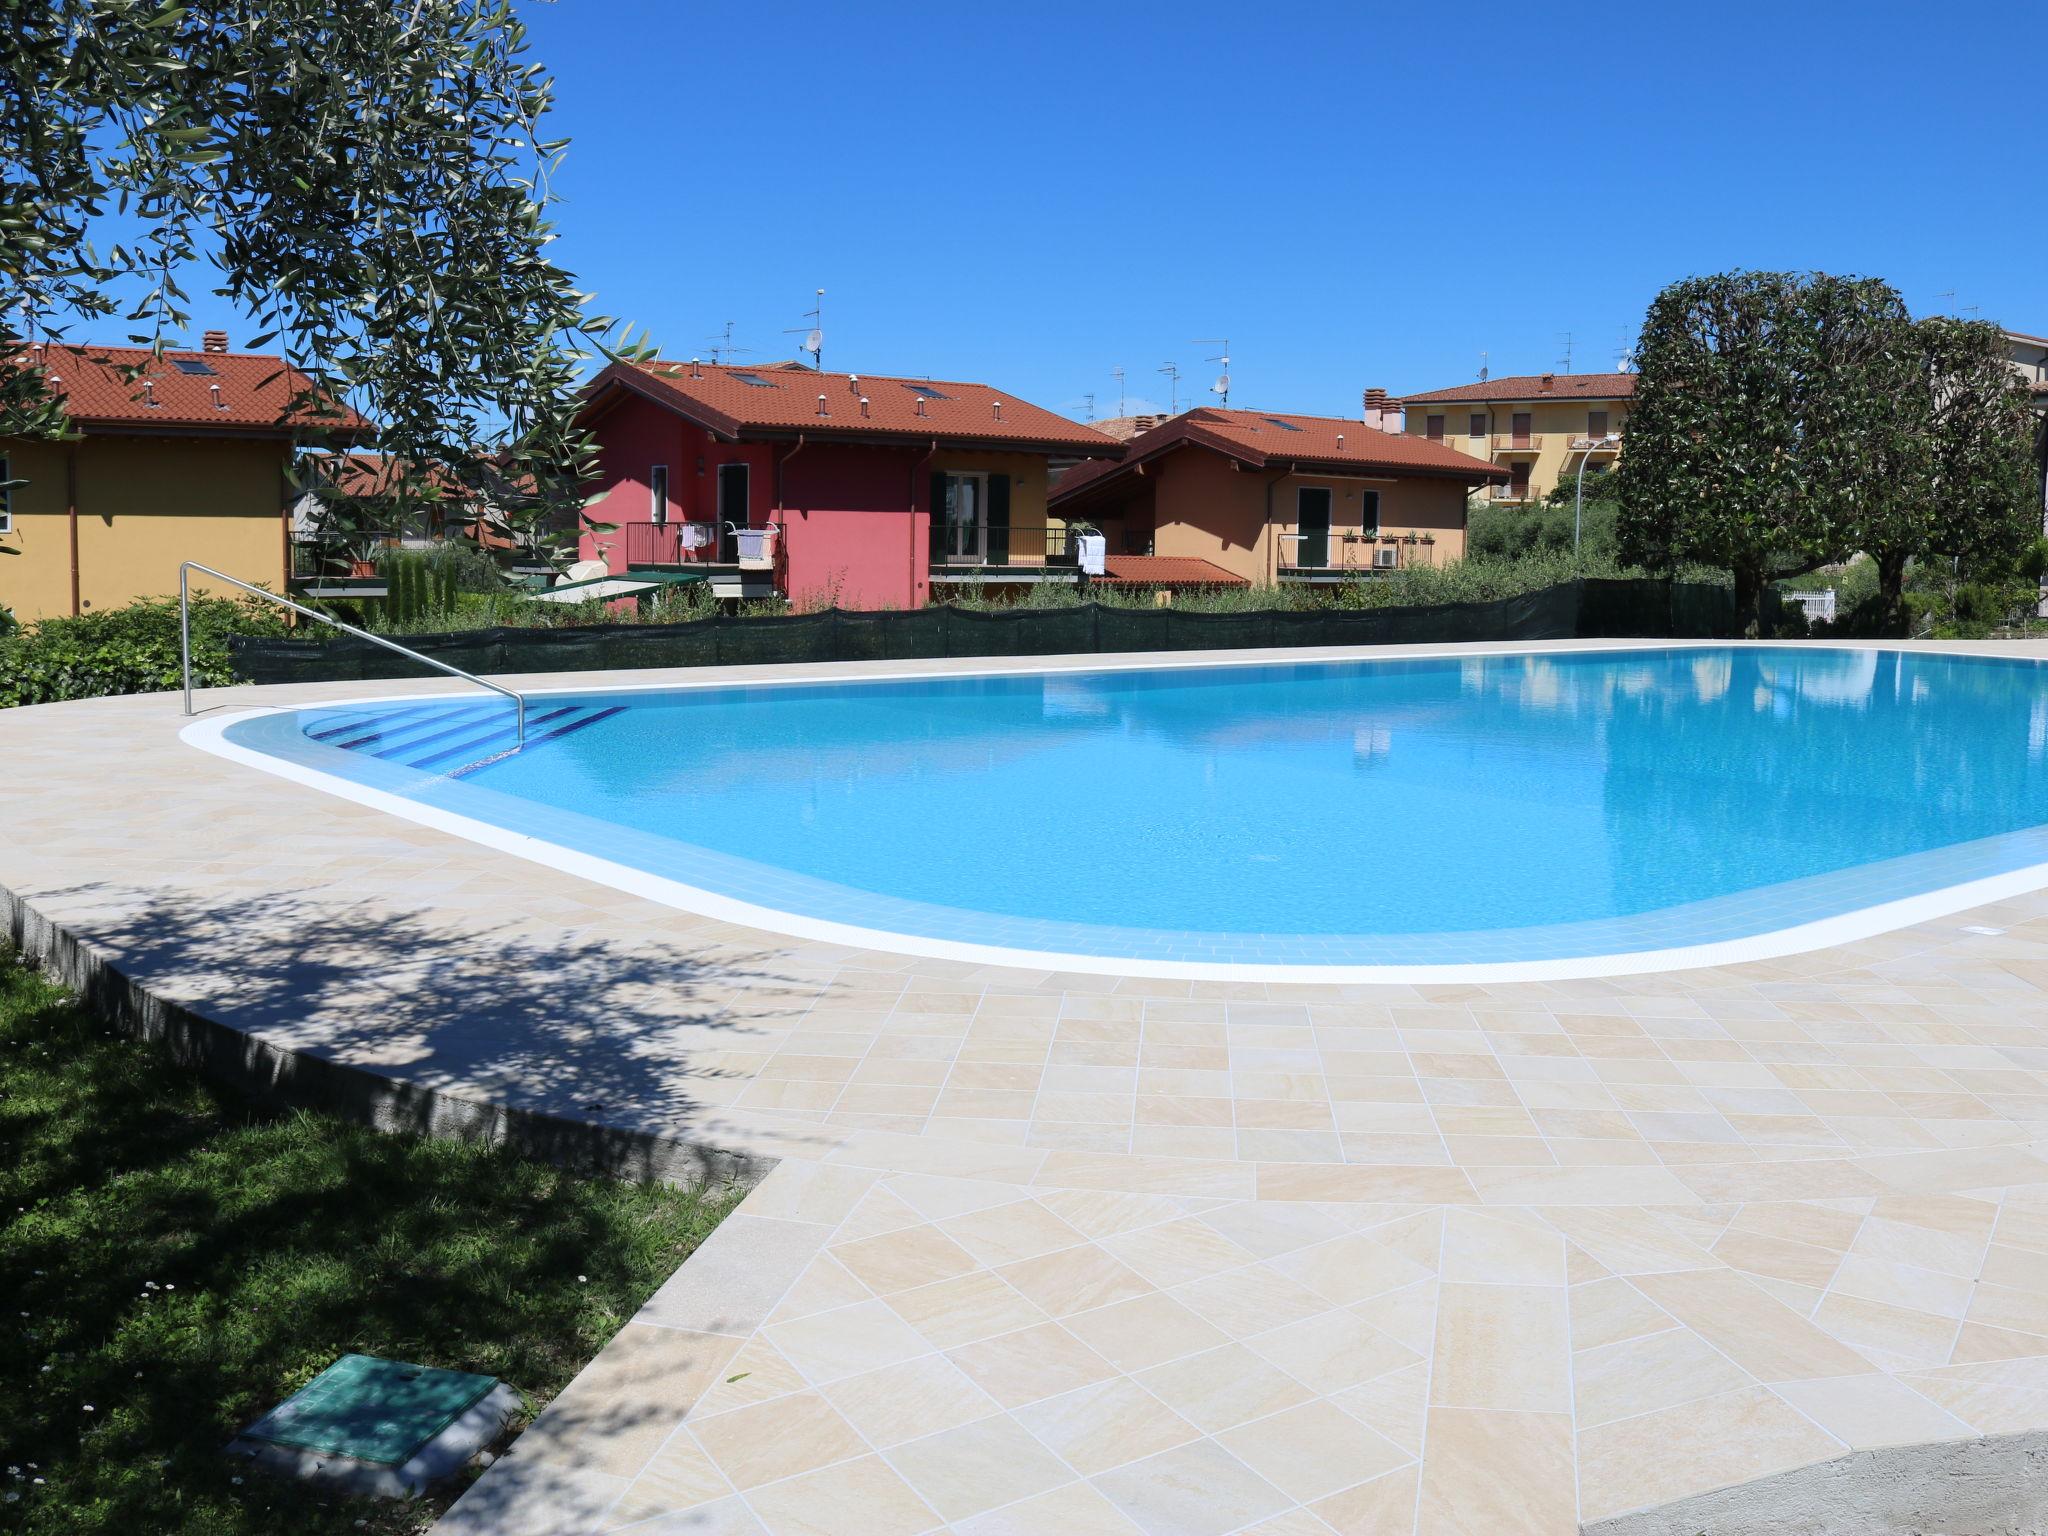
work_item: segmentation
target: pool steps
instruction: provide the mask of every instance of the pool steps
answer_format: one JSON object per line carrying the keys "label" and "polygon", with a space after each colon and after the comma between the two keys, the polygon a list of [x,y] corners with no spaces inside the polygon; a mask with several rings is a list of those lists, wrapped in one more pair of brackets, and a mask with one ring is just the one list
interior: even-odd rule
{"label": "pool steps", "polygon": [[[456,773],[486,758],[499,758],[521,746],[512,713],[499,704],[469,705],[419,708],[357,714],[307,733],[309,738],[340,750],[357,752],[413,769]],[[577,732],[623,711],[624,705],[565,704],[542,708],[527,717],[526,748]]]}

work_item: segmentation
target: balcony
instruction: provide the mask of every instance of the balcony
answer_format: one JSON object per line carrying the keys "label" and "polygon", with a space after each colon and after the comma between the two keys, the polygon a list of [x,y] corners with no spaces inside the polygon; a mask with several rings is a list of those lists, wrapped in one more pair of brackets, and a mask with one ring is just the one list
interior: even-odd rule
{"label": "balcony", "polygon": [[1282,532],[1277,535],[1280,547],[1277,575],[1281,582],[1314,584],[1342,582],[1419,564],[1434,564],[1434,536],[1420,533],[1332,530],[1325,533]]}
{"label": "balcony", "polygon": [[1611,433],[1601,437],[1579,436],[1572,438],[1569,445],[1572,452],[1593,456],[1611,456],[1618,453],[1621,447],[1621,438],[1619,433]]}
{"label": "balcony", "polygon": [[670,521],[661,523],[626,523],[619,528],[627,567],[656,568],[717,564],[720,540],[717,525],[707,522]]}
{"label": "balcony", "polygon": [[942,559],[930,563],[930,579],[937,584],[962,585],[1068,582],[1079,581],[1078,552],[1066,527],[1028,528],[982,531],[983,552],[978,557]]}
{"label": "balcony", "polygon": [[1491,440],[1492,451],[1496,453],[1536,453],[1541,451],[1545,441],[1545,433],[1515,433],[1495,433]]}

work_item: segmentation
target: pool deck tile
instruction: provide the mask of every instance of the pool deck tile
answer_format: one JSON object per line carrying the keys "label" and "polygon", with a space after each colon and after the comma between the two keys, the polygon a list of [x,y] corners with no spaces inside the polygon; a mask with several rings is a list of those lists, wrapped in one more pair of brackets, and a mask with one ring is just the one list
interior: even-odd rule
{"label": "pool deck tile", "polygon": [[[645,1131],[774,1163],[742,1206],[442,1520],[448,1536],[612,1531],[1089,1533],[1570,1532],[1578,1523],[1869,1446],[2048,1427],[2048,893],[2025,894],[1825,951],[1673,973],[1516,984],[1290,985],[1014,970],[818,943],[730,926],[551,872],[183,747],[175,699],[160,695],[0,713],[10,797],[0,832],[0,885],[152,991],[270,1043],[465,1097]],[[460,694],[441,682],[216,690],[206,710],[377,693]]]}

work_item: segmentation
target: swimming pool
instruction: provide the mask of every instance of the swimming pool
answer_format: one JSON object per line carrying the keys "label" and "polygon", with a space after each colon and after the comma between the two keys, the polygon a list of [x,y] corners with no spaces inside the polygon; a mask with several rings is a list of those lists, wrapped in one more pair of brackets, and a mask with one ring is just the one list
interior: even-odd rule
{"label": "swimming pool", "polygon": [[188,731],[202,746],[544,862],[683,906],[801,934],[933,954],[1163,974],[1422,975],[1475,967],[1559,976],[1807,947],[2048,881],[2048,682],[2033,661],[1870,649],[1680,647],[1308,663],[1287,662],[551,693],[531,697],[527,746],[515,751],[503,703],[443,695],[264,712]]}

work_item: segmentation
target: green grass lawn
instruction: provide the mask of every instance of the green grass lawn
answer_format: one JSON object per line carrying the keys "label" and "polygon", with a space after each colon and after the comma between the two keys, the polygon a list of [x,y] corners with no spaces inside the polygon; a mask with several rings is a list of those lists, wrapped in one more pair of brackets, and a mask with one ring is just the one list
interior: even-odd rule
{"label": "green grass lawn", "polygon": [[347,1350],[500,1376],[539,1404],[562,1387],[736,1202],[736,1190],[691,1191],[579,1177],[495,1148],[384,1135],[321,1115],[263,1110],[173,1064],[161,1049],[115,1036],[0,945],[0,1500],[0,1529],[46,1536],[258,1536],[417,1532],[441,1507],[341,1500],[231,1464],[220,1450],[235,1432]]}

